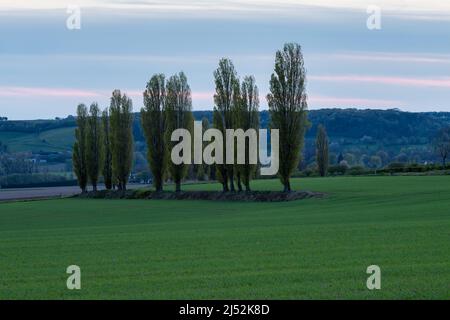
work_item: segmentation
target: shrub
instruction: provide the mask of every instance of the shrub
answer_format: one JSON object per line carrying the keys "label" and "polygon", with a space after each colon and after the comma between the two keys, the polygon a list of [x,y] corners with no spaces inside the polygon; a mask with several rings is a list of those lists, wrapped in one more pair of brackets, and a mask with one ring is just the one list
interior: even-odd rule
{"label": "shrub", "polygon": [[0,188],[15,188],[38,187],[66,186],[78,185],[76,180],[69,180],[65,177],[60,175],[50,174],[12,174],[7,176],[0,178]]}
{"label": "shrub", "polygon": [[335,165],[331,166],[328,168],[328,172],[332,175],[342,175],[346,174],[347,170],[348,170],[348,166],[343,164],[338,164],[340,165]]}
{"label": "shrub", "polygon": [[362,166],[354,166],[349,169],[348,169],[347,173],[350,175],[361,175],[366,173],[366,169]]}

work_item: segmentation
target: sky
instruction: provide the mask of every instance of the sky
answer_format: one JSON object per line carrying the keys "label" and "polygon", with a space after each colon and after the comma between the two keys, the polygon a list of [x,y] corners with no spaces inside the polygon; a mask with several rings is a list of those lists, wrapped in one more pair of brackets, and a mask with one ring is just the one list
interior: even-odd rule
{"label": "sky", "polygon": [[[254,75],[260,91],[261,109],[266,109],[270,75],[273,71],[275,52],[281,49],[286,42],[298,42],[302,47],[307,73],[308,104],[310,109],[339,107],[386,109],[396,108],[406,111],[450,111],[450,0],[280,0],[276,1],[260,0],[130,0],[0,0],[0,115],[13,119],[29,119],[63,117],[75,113],[77,104],[97,102],[103,108],[108,107],[110,94],[116,88],[133,98],[134,111],[139,111],[143,104],[142,93],[148,80],[154,73],[164,73],[167,77],[184,70],[191,86],[194,110],[212,110],[214,89],[213,72],[220,58],[225,57],[232,59],[239,76]],[[68,29],[67,22],[75,7],[80,9],[80,29]],[[367,20],[373,22],[374,6],[380,10],[380,29],[369,30]]]}

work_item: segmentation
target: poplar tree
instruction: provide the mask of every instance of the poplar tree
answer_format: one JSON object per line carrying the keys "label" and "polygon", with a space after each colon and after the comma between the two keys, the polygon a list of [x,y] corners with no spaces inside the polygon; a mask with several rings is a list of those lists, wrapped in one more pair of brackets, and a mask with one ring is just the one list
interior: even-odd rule
{"label": "poplar tree", "polygon": [[[237,92],[236,91],[239,87],[237,76],[234,66],[231,60],[224,58],[219,61],[219,67],[214,71],[215,87],[216,92],[214,96],[215,105],[213,113],[213,121],[214,127],[222,132],[223,137],[226,137],[226,129],[234,129],[233,116]],[[234,165],[226,165],[226,142],[223,145],[223,153],[224,161],[222,165],[217,165],[217,177],[222,184],[223,187],[223,191],[235,191],[234,182]]]}
{"label": "poplar tree", "polygon": [[113,180],[117,182],[118,186],[118,190],[125,191],[131,171],[133,156],[133,143],[132,124],[133,120],[132,107],[132,101],[125,95],[121,94],[120,90],[114,90],[112,94],[110,108],[110,127],[111,133],[110,137],[112,157],[112,164]]}
{"label": "poplar tree", "polygon": [[100,112],[97,103],[93,103],[90,107],[90,111],[89,115],[87,119],[87,131],[86,140],[87,152],[86,157],[88,178],[92,185],[94,193],[97,189],[97,184],[99,176],[101,171],[102,161],[102,144],[103,146]]}
{"label": "poplar tree", "polygon": [[165,133],[167,129],[167,125],[165,117],[165,107],[166,97],[165,78],[164,74],[154,74],[147,84],[146,89],[143,94],[144,98],[144,108],[141,109],[141,119],[145,137],[147,142],[148,150],[147,157],[153,177],[153,183],[156,191],[162,191],[164,178],[166,173],[168,153],[165,144]]}
{"label": "poplar tree", "polygon": [[308,124],[307,117],[306,73],[303,57],[300,45],[292,43],[284,44],[284,48],[276,53],[274,72],[271,76],[270,85],[270,92],[267,97],[271,119],[271,129],[279,129],[279,155],[280,165],[278,174],[286,192],[291,191],[290,178],[299,163],[304,143],[304,136]]}
{"label": "poplar tree", "polygon": [[[236,117],[237,126],[245,131],[249,129],[254,129],[257,131],[259,128],[259,93],[253,76],[246,76],[242,83],[240,91],[240,100],[236,112],[237,116]],[[257,168],[257,164],[250,164],[250,157],[249,153],[250,147],[248,138],[245,142],[246,155],[245,156],[245,164],[241,165],[238,165],[239,178],[241,178],[246,190],[247,191],[251,191],[250,182],[255,173]]]}
{"label": "poplar tree", "polygon": [[107,109],[105,109],[102,114],[103,146],[103,155],[102,157],[103,161],[102,172],[104,179],[105,187],[108,191],[112,189],[112,164],[111,141],[110,122],[109,113]]}
{"label": "poplar tree", "polygon": [[317,130],[316,143],[316,160],[320,176],[324,177],[327,173],[329,164],[329,146],[328,137],[324,126],[319,125]]}
{"label": "poplar tree", "polygon": [[[189,130],[192,136],[193,127],[193,123],[191,91],[184,73],[180,72],[179,74],[173,76],[168,80],[166,88],[166,101],[165,105],[166,121],[167,126],[165,140],[170,152],[170,150],[179,142],[171,142],[171,135],[174,130],[181,128]],[[176,192],[181,192],[181,181],[187,175],[189,164],[175,164],[171,161],[169,161],[169,170],[172,178],[176,186]]]}
{"label": "poplar tree", "polygon": [[76,118],[77,127],[75,130],[75,142],[73,148],[73,169],[77,177],[78,183],[83,193],[85,194],[88,180],[87,165],[87,159],[86,155],[87,151],[86,142],[87,120],[88,114],[86,106],[83,104],[79,104],[77,108],[77,120]]}
{"label": "poplar tree", "polygon": [[[203,173],[207,178],[209,180],[214,180],[215,178],[214,169],[215,171],[215,166],[213,165],[209,165],[205,163],[204,163],[200,165],[202,167],[199,170],[203,171]],[[210,124],[208,118],[204,117],[202,119],[202,135],[210,128]],[[203,141],[202,145],[202,149],[203,151],[207,144],[207,141]]]}

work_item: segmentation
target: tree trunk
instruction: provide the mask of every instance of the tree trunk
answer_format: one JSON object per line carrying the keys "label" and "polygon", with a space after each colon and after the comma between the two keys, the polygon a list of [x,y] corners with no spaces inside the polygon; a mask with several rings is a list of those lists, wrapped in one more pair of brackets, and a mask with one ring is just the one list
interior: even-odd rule
{"label": "tree trunk", "polygon": [[251,192],[250,184],[248,183],[246,183],[245,186],[246,192]]}
{"label": "tree trunk", "polygon": [[222,183],[223,187],[223,192],[228,192],[229,191],[228,184],[225,182]]}
{"label": "tree trunk", "polygon": [[284,192],[291,192],[291,189],[290,182],[288,179],[284,184]]}
{"label": "tree trunk", "polygon": [[94,190],[92,191],[97,192],[97,183],[95,182],[92,183],[93,189]]}
{"label": "tree trunk", "polygon": [[176,181],[176,192],[181,192],[181,182],[180,181]]}
{"label": "tree trunk", "polygon": [[234,179],[230,179],[230,190],[231,192],[235,192]]}
{"label": "tree trunk", "polygon": [[242,192],[243,188],[242,189],[241,176],[239,171],[237,174],[237,181],[238,191],[241,192]]}
{"label": "tree trunk", "polygon": [[163,191],[163,184],[162,177],[155,177],[154,183],[155,189],[158,192]]}

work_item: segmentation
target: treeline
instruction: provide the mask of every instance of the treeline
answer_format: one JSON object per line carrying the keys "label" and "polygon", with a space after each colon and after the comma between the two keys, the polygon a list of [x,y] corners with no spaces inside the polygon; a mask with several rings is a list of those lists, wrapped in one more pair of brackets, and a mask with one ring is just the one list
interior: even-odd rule
{"label": "treeline", "polygon": [[380,110],[334,109],[322,109],[309,112],[309,119],[313,125],[307,134],[307,137],[314,137],[316,133],[319,124],[323,124],[327,129],[330,136],[334,138],[339,138],[360,139],[365,136],[373,140],[373,142],[381,142],[384,144],[414,144],[427,143],[430,138],[434,136],[437,131],[450,124],[450,118],[447,113],[422,113],[404,112],[395,109],[387,110]]}
{"label": "treeline", "polygon": [[49,130],[62,128],[73,127],[76,125],[75,117],[71,116],[66,117],[68,118],[60,119],[59,118],[52,120],[8,120],[0,121],[0,131],[7,132],[15,132],[34,133],[38,134],[45,131]]}
{"label": "treeline", "polygon": [[7,175],[3,176],[0,176],[0,188],[31,188],[46,187],[69,186],[73,186],[77,185],[77,181],[73,179],[69,179],[64,176],[56,174],[40,173],[16,173]]}
{"label": "treeline", "polygon": [[[107,189],[117,186],[118,190],[125,190],[131,168],[133,145],[131,100],[117,90],[112,95],[110,108],[104,111],[101,118],[96,102],[91,105],[89,112],[84,105],[78,105],[76,137],[73,153],[73,164],[81,189],[85,193],[88,181],[96,191],[99,176],[102,171]],[[192,131],[193,122],[191,92],[186,76],[181,72],[166,80],[164,74],[156,74],[151,77],[143,94],[144,106],[140,111],[142,130],[147,144],[147,157],[156,191],[162,191],[164,182],[168,177],[175,182],[177,191],[181,190],[181,182],[187,174],[187,162],[173,163],[170,159],[170,153],[176,142],[171,142],[171,135],[174,130],[181,128]],[[276,52],[274,72],[270,80],[270,92],[267,96],[271,121],[270,126],[279,130],[279,176],[285,191],[291,191],[290,178],[297,167],[301,157],[305,133],[309,125],[307,120],[306,73],[300,45],[289,43],[284,46],[282,50]],[[215,89],[212,126],[220,131],[225,138],[227,129],[259,129],[259,93],[254,76],[245,76],[241,82],[231,60],[223,58],[214,72]],[[247,153],[243,164],[215,164],[215,174],[223,187],[223,191],[250,190],[250,182],[257,169],[256,165],[250,163],[248,154],[249,146],[249,139],[245,139]],[[203,133],[211,124],[205,118],[202,126]],[[227,155],[227,144],[222,144],[222,154]]]}

